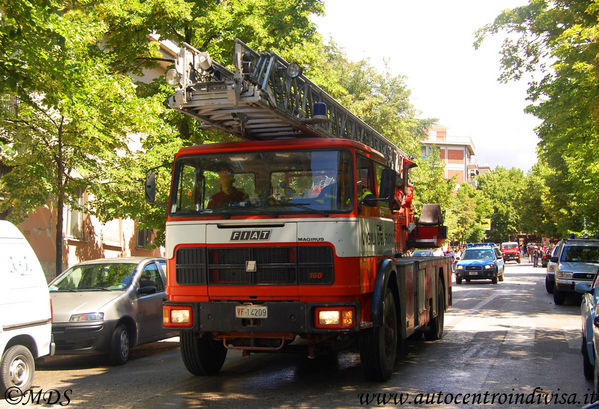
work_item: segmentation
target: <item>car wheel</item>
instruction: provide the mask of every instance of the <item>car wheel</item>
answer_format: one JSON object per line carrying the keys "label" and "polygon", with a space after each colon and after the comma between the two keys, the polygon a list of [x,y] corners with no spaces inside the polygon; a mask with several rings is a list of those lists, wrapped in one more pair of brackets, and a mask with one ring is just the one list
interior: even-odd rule
{"label": "car wheel", "polygon": [[219,372],[226,358],[227,350],[222,342],[216,341],[209,335],[200,336],[192,331],[185,330],[180,332],[180,348],[184,364],[188,371],[195,375],[200,376],[213,375]]}
{"label": "car wheel", "polygon": [[359,345],[361,364],[366,378],[370,380],[381,381],[389,379],[393,371],[397,355],[399,331],[394,295],[388,287],[383,301],[382,310],[382,322],[380,326],[367,329],[360,334]]}
{"label": "car wheel", "polygon": [[462,278],[458,276],[456,278],[456,283],[458,284],[462,284]]}
{"label": "car wheel", "polygon": [[557,305],[563,305],[563,304],[565,300],[565,294],[564,294],[556,289],[555,287],[553,291],[553,295],[554,303]]}
{"label": "car wheel", "polygon": [[518,258],[517,261],[518,264],[522,263],[521,262],[520,258]]}
{"label": "car wheel", "polygon": [[17,387],[23,393],[31,387],[35,369],[35,364],[33,356],[29,349],[22,345],[14,345],[7,349],[2,358],[2,362],[0,366],[0,392],[3,396],[7,389]]}
{"label": "car wheel", "polygon": [[493,277],[491,281],[492,281],[492,284],[496,284],[498,283],[498,279],[496,275],[495,277]]}
{"label": "car wheel", "polygon": [[591,365],[586,346],[586,338],[584,337],[583,336],[581,350],[583,357],[583,372],[586,379],[589,380],[593,379],[594,375],[594,367]]}
{"label": "car wheel", "polygon": [[545,286],[547,293],[551,294],[554,290],[554,284],[552,280],[551,281],[547,275],[545,278]]}
{"label": "car wheel", "polygon": [[129,334],[124,324],[118,324],[113,333],[112,338],[110,353],[110,359],[113,364],[118,365],[123,365],[128,361],[130,353],[130,347],[131,347]]}
{"label": "car wheel", "polygon": [[443,285],[439,284],[437,290],[437,307],[438,313],[436,317],[432,318],[432,308],[431,311],[431,318],[428,325],[428,329],[424,331],[424,338],[429,341],[441,339],[443,335],[445,302],[445,291]]}
{"label": "car wheel", "polygon": [[504,276],[503,271],[502,273],[499,277],[499,281],[503,282],[504,280]]}

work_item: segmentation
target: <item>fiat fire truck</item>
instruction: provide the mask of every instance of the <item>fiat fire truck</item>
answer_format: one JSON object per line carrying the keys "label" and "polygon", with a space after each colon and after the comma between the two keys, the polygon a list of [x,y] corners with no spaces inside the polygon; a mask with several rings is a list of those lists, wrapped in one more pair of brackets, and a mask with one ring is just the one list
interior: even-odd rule
{"label": "fiat fire truck", "polygon": [[[444,257],[406,257],[408,249],[441,247],[447,232],[439,205],[424,205],[419,218],[415,218],[412,203],[414,187],[409,178],[409,170],[416,165],[404,152],[349,111],[303,75],[300,67],[271,52],[257,53],[237,39],[234,56],[234,73],[211,60],[209,55],[186,44],[181,45],[173,70],[167,72],[167,82],[176,87],[169,106],[200,121],[203,127],[221,130],[240,137],[243,142],[211,144],[182,148],[174,158],[166,227],[167,287],[168,300],[163,305],[163,326],[180,329],[181,354],[186,368],[195,375],[209,375],[220,371],[229,349],[243,350],[243,354],[302,348],[310,358],[348,347],[358,350],[366,379],[383,380],[390,378],[402,339],[421,331],[427,339],[436,340],[443,336],[444,313],[452,302],[450,258]],[[146,200],[155,202],[155,174],[149,172],[146,179]]]}

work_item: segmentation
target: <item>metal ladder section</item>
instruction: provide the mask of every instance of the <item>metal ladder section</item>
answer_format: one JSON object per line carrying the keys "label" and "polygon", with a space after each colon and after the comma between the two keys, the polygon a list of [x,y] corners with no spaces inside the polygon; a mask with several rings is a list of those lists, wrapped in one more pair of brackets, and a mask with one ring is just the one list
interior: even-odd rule
{"label": "metal ladder section", "polygon": [[237,39],[234,54],[235,73],[218,64],[211,61],[208,55],[185,43],[181,47],[174,66],[179,76],[179,87],[168,101],[171,107],[201,121],[204,128],[217,128],[246,139],[255,140],[267,140],[286,137],[344,138],[360,142],[382,153],[386,158],[389,165],[396,169],[401,169],[401,159],[409,156],[391,142],[344,107],[328,94],[301,74],[293,77],[288,74],[289,63],[272,51],[259,54]]}

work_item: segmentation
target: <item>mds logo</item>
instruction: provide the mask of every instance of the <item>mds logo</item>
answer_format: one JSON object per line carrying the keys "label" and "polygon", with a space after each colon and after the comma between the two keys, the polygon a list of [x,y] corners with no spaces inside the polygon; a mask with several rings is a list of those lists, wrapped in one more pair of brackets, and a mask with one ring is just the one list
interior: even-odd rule
{"label": "mds logo", "polygon": [[247,231],[233,231],[231,234],[230,240],[233,241],[268,240],[270,240],[271,230],[251,230]]}

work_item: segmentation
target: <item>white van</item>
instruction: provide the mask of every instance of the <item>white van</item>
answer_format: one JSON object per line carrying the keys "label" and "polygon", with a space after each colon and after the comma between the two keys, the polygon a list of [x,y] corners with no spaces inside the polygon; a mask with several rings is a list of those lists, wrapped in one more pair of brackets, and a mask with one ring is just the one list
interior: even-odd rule
{"label": "white van", "polygon": [[45,275],[33,250],[19,229],[8,221],[0,220],[0,350],[1,354],[0,369],[0,397],[9,388],[18,387],[23,393],[31,387],[35,368],[34,359],[55,352],[51,332],[52,318],[51,303]]}

